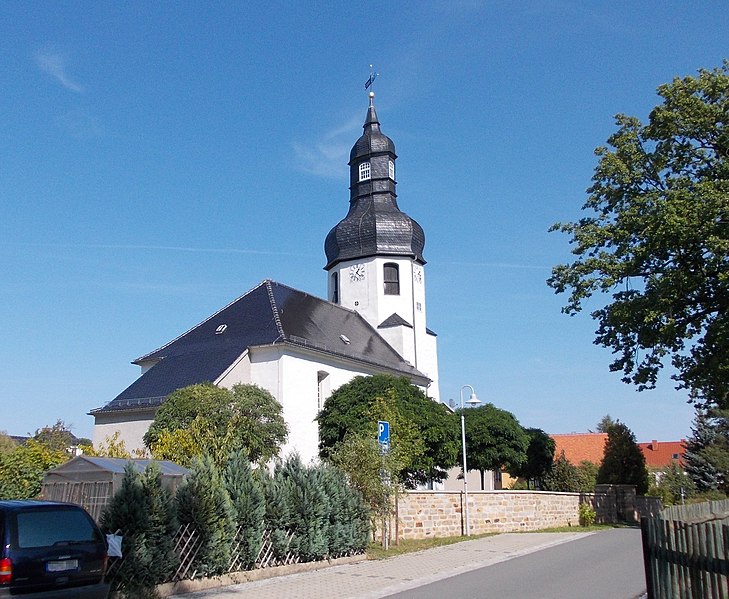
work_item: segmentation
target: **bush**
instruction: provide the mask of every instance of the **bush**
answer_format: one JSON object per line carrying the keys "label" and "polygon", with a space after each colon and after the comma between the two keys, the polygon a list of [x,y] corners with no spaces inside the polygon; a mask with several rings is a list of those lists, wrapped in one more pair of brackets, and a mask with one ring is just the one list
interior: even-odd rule
{"label": "bush", "polygon": [[235,525],[234,510],[220,475],[209,455],[205,454],[201,457],[193,458],[190,474],[178,489],[176,495],[178,521],[182,524],[192,524],[200,536],[201,546],[195,559],[195,565],[199,573],[206,575],[214,575],[226,572],[230,562],[232,544],[235,533]]}
{"label": "bush", "polygon": [[176,557],[172,549],[172,536],[175,526],[168,495],[162,490],[159,469],[150,467],[143,477],[136,470],[132,463],[127,463],[121,487],[102,514],[101,527],[106,534],[120,531],[123,536],[122,545],[123,558],[117,572],[115,586],[124,596],[134,598],[156,597],[155,585],[165,580],[176,563]]}
{"label": "bush", "polygon": [[578,510],[579,515],[579,519],[581,526],[586,527],[592,526],[596,520],[596,512],[592,506],[584,502],[580,504]]}
{"label": "bush", "polygon": [[265,502],[264,494],[259,481],[254,475],[245,452],[238,451],[231,454],[223,476],[225,487],[230,497],[235,516],[235,520],[238,530],[236,535],[239,542],[239,563],[246,569],[251,569],[260,550],[262,538],[264,530]]}

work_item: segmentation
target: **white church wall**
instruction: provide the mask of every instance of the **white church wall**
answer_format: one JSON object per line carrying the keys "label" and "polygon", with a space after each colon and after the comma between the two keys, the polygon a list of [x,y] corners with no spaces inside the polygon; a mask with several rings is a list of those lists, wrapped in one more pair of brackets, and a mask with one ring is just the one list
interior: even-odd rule
{"label": "white church wall", "polygon": [[119,435],[118,441],[124,442],[125,449],[131,454],[136,450],[144,451],[145,447],[143,440],[144,435],[153,421],[154,411],[144,411],[137,413],[104,413],[96,415],[92,438],[93,446],[98,448],[102,444],[107,443],[118,431]]}

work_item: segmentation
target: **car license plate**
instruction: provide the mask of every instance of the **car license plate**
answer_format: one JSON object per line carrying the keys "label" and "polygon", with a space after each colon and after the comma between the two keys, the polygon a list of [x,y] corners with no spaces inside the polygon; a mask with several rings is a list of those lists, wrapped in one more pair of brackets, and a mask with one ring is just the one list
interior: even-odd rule
{"label": "car license plate", "polygon": [[78,569],[78,560],[72,559],[73,560],[68,560],[52,561],[47,563],[46,568],[48,572],[60,572]]}

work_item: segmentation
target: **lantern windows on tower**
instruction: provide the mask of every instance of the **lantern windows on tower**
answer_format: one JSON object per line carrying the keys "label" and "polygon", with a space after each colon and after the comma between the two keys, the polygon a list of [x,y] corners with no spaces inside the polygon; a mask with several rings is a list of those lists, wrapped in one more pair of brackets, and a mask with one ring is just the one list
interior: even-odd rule
{"label": "lantern windows on tower", "polygon": [[400,295],[399,270],[398,265],[394,263],[386,263],[384,266],[384,295]]}
{"label": "lantern windows on tower", "polygon": [[389,160],[389,178],[393,180],[394,182],[395,178],[395,165],[393,160]]}
{"label": "lantern windows on tower", "polygon": [[369,161],[359,164],[359,180],[360,182],[368,180],[371,178],[371,166]]}

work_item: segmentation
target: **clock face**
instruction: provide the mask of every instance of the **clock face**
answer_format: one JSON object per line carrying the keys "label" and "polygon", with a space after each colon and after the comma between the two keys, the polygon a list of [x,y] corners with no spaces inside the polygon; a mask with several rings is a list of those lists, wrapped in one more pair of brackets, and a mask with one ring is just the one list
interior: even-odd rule
{"label": "clock face", "polygon": [[350,281],[362,281],[365,277],[365,264],[355,264],[357,265],[352,265],[349,269]]}

